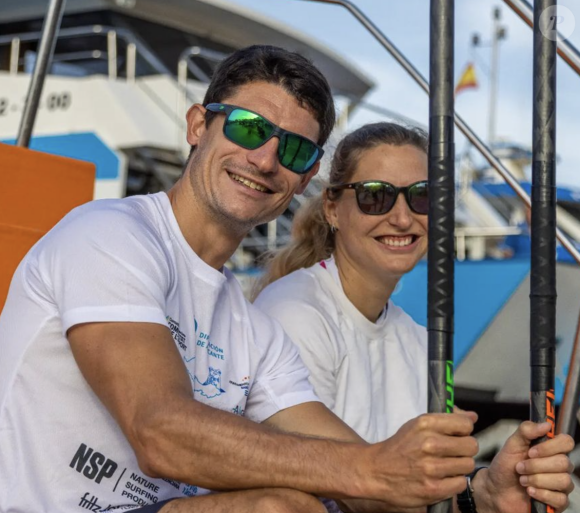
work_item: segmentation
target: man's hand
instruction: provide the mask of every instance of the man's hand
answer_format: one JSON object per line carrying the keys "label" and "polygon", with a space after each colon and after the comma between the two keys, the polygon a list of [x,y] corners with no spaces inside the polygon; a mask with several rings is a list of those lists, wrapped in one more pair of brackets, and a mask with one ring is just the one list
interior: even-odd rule
{"label": "man's hand", "polygon": [[527,421],[521,424],[518,429],[506,442],[504,446],[494,459],[488,470],[479,471],[474,480],[475,498],[479,511],[487,513],[529,513],[529,500],[533,498],[554,507],[557,513],[562,512],[568,505],[568,496],[574,488],[571,478],[573,467],[567,455],[574,447],[574,440],[569,435],[561,435],[530,448],[532,441],[547,434],[551,427],[549,423],[538,424]]}
{"label": "man's hand", "polygon": [[[448,414],[429,414],[423,415],[404,424],[394,436],[385,441],[370,447],[372,456],[365,468],[366,472],[363,476],[353,467],[363,488],[370,484],[374,490],[364,490],[361,495],[380,500],[399,509],[414,508],[437,502],[449,498],[465,489],[465,476],[474,469],[474,457],[478,450],[477,440],[470,436],[477,416],[474,412]],[[377,490],[384,491],[377,495]]]}

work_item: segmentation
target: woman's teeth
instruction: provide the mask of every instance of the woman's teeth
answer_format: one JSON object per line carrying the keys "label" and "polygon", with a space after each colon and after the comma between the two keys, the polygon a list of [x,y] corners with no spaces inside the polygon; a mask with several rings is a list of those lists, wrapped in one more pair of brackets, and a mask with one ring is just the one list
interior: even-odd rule
{"label": "woman's teeth", "polygon": [[243,184],[253,189],[257,190],[261,192],[266,192],[270,191],[266,188],[245,178],[235,174],[231,173],[229,173],[230,177],[234,180]]}
{"label": "woman's teeth", "polygon": [[404,247],[410,245],[413,241],[413,235],[402,237],[382,237],[378,240],[383,244],[394,247]]}

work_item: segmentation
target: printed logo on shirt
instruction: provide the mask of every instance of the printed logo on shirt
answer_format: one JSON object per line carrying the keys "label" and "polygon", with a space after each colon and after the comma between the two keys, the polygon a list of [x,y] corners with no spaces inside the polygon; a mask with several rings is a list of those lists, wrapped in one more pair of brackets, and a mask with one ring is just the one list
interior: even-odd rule
{"label": "printed logo on shirt", "polygon": [[185,334],[179,330],[179,322],[174,320],[170,316],[166,316],[167,323],[170,329],[175,342],[183,351],[187,350],[187,345],[185,344],[186,338]]}
{"label": "printed logo on shirt", "polygon": [[231,380],[230,379],[229,383],[235,386],[239,387],[244,391],[244,395],[247,396],[249,395],[249,385],[250,377],[246,376],[242,378],[241,382],[238,383]]}
{"label": "printed logo on shirt", "polygon": [[80,508],[86,509],[90,511],[97,512],[103,511],[101,507],[98,503],[98,498],[93,495],[89,496],[90,492],[86,492],[81,498],[79,504]]}
{"label": "printed logo on shirt", "polygon": [[180,484],[182,484],[178,482],[170,479],[164,478],[161,479],[166,482],[176,489],[179,490]]}
{"label": "printed logo on shirt", "polygon": [[123,505],[119,506],[114,506],[110,504],[106,507],[101,507],[98,502],[99,498],[89,493],[91,492],[86,492],[81,498],[78,505],[82,508],[90,511],[102,513],[106,512],[117,511],[128,509],[134,509],[134,506],[127,506]]}
{"label": "printed logo on shirt", "polygon": [[223,348],[213,343],[210,339],[210,334],[200,331],[198,336],[197,331],[198,324],[196,319],[194,319],[195,324],[196,336],[197,339],[196,344],[197,347],[205,348],[209,356],[210,356],[223,361],[225,360],[225,352]]}
{"label": "printed logo on shirt", "polygon": [[190,497],[196,496],[198,492],[198,487],[193,485],[185,484],[182,490],[182,493],[187,496]]}
{"label": "printed logo on shirt", "polygon": [[118,467],[117,463],[91,448],[85,444],[81,443],[69,466],[86,477],[100,484],[103,479],[110,479],[114,474]]}
{"label": "printed logo on shirt", "polygon": [[124,490],[121,495],[137,504],[142,506],[158,502],[159,485],[155,484],[139,474],[132,472],[130,478],[126,481]]}
{"label": "printed logo on shirt", "polygon": [[221,377],[222,371],[218,369],[214,369],[213,367],[209,367],[207,379],[202,383],[196,376],[193,376],[189,373],[194,385],[194,391],[209,399],[213,398],[227,392],[221,388]]}
{"label": "printed logo on shirt", "polygon": [[244,416],[245,412],[245,409],[244,409],[238,405],[236,407],[231,410],[233,414],[240,416]]}

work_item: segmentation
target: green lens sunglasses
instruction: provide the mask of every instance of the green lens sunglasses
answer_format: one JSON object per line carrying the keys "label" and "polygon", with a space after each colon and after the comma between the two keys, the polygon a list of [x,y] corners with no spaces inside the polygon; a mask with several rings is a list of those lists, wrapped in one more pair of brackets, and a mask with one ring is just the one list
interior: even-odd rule
{"label": "green lens sunglasses", "polygon": [[237,106],[218,103],[211,103],[204,107],[209,111],[216,113],[225,113],[226,117],[223,128],[223,133],[228,140],[244,148],[252,150],[262,146],[273,137],[279,137],[278,156],[280,164],[286,168],[298,174],[305,174],[321,159],[324,153],[323,149],[312,141],[300,135],[285,130],[275,125],[259,114]]}

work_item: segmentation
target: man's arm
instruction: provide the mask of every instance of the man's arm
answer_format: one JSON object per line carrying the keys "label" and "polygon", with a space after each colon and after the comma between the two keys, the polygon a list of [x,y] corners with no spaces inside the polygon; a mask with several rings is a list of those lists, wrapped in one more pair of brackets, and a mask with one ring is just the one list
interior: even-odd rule
{"label": "man's arm", "polygon": [[[141,469],[150,476],[170,478],[217,490],[274,487],[292,488],[331,498],[365,498],[383,501],[394,510],[419,506],[451,496],[463,489],[465,481],[461,476],[471,471],[477,443],[469,436],[474,422],[464,415],[423,416],[406,424],[395,436],[381,444],[363,445],[342,422],[318,402],[291,408],[273,415],[264,426],[194,401],[190,380],[168,329],[161,325],[146,323],[87,323],[70,328],[68,338],[76,361],[89,384],[117,421],[135,452]],[[331,437],[352,441],[344,442],[310,437]],[[289,430],[308,436],[290,435]]]}

